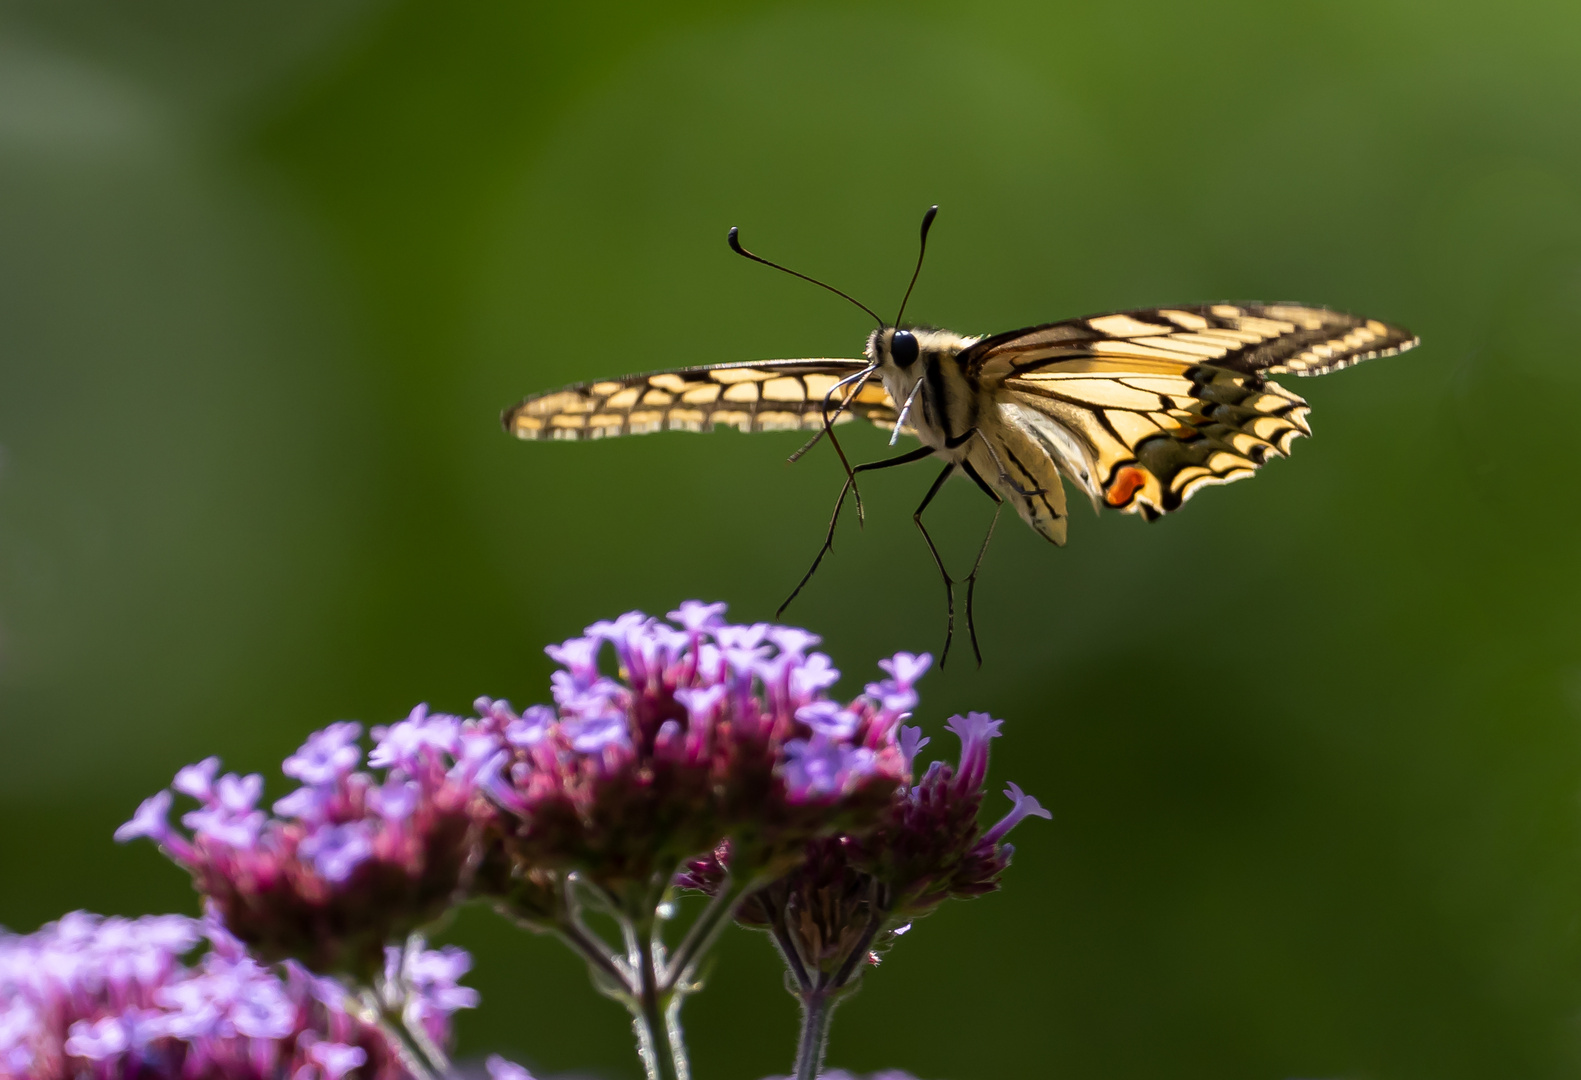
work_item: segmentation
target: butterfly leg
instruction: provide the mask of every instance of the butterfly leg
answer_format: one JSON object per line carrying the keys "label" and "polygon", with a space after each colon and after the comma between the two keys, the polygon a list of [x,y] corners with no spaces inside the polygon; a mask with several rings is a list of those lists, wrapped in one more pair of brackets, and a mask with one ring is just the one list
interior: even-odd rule
{"label": "butterfly leg", "polygon": [[930,488],[913,515],[914,522],[922,534],[944,582],[947,601],[947,626],[945,642],[940,657],[940,668],[944,668],[953,638],[954,618],[954,581],[948,573],[935,544],[922,521],[922,514],[958,466],[950,462],[944,469]]}
{"label": "butterfly leg", "polygon": [[995,512],[967,580],[966,616],[968,629],[975,657],[980,668],[982,664],[982,657],[976,633],[973,602],[976,582],[980,567],[997,525],[1004,502],[1003,498],[987,484],[968,461],[962,461],[962,468],[977,485],[995,504]]}
{"label": "butterfly leg", "polygon": [[[946,439],[945,448],[952,450],[959,449],[974,437],[981,438],[998,468],[1000,481],[1007,487],[1024,497],[1033,497],[1046,493],[1041,488],[1030,490],[1023,489],[1007,472],[997,450],[985,434],[978,427],[972,427],[960,435]],[[974,475],[977,483],[983,487],[983,481]]]}
{"label": "butterfly leg", "polygon": [[824,542],[807,573],[777,610],[775,617],[779,617],[815,574],[824,556],[831,551],[836,528],[845,497],[855,484],[855,473],[877,470],[911,463],[922,460],[935,452],[931,448],[924,446],[905,454],[876,462],[865,463],[854,467],[843,485],[832,516]]}
{"label": "butterfly leg", "polygon": [[[857,374],[850,376],[831,386],[824,396],[821,411],[823,426],[814,436],[788,458],[788,463],[793,464],[814,447],[820,439],[827,435],[839,458],[855,497],[859,524],[865,524],[865,512],[859,488],[856,484],[855,474],[833,430],[834,423],[865,385],[876,369],[870,366]],[[846,394],[831,415],[829,408],[831,399],[835,392],[853,381],[856,385]]]}

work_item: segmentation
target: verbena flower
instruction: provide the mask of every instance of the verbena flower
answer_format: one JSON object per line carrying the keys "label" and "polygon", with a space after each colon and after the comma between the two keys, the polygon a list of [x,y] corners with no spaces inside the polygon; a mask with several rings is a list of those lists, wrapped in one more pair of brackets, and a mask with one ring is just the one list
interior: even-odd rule
{"label": "verbena flower", "polygon": [[[1003,839],[1025,817],[1049,818],[1053,815],[1013,783],[1008,783],[1003,794],[1013,802],[1010,811],[984,831],[977,822],[985,791],[990,741],[998,736],[1002,722],[982,712],[952,717],[945,728],[962,741],[958,766],[934,760],[921,780],[900,792],[890,805],[880,825],[870,834],[850,838],[846,846],[851,863],[878,882],[892,919],[906,921],[928,914],[947,898],[969,898],[997,889],[1000,877],[1009,864],[1015,848]],[[928,742],[917,729],[908,729],[907,742],[918,750]]]}
{"label": "verbena flower", "polygon": [[385,946],[441,915],[467,886],[478,856],[482,824],[494,813],[475,782],[495,744],[454,717],[429,714],[421,705],[404,722],[374,730],[375,745],[362,771],[361,725],[339,722],[313,734],[281,767],[302,786],[274,803],[272,816],[257,807],[264,787],[261,776],[219,775],[220,761],[214,757],[180,770],[171,787],[199,803],[181,819],[189,834],[168,823],[172,794],[163,790],[144,802],[115,835],[120,842],[146,835],[192,874],[196,887],[212,901],[228,928],[266,960],[297,958],[317,972],[344,971],[365,984],[382,966]]}
{"label": "verbena flower", "polygon": [[[728,837],[736,869],[751,873],[798,854],[807,838],[841,828],[870,828],[907,774],[897,728],[917,701],[910,685],[930,661],[904,653],[885,663],[892,676],[851,701],[832,700],[826,692],[840,676],[826,655],[811,650],[820,639],[801,629],[766,624],[732,625],[723,622],[724,605],[688,601],[662,621],[634,612],[588,627],[584,635],[545,650],[563,667],[550,678],[555,706],[536,705],[516,714],[506,702],[480,698],[477,707],[502,748],[485,776],[488,793],[509,816],[503,842],[518,874],[535,867],[576,871],[614,896],[667,879],[683,859],[710,851]],[[613,675],[600,664],[606,644],[615,658]]]}
{"label": "verbena flower", "polygon": [[[215,921],[172,916],[109,919],[77,911],[29,935],[0,934],[0,1078],[7,1080],[336,1080],[353,1075],[359,1080],[395,1080],[406,1075],[397,1049],[379,1028],[361,1020],[341,984],[314,976],[293,962],[273,968],[259,964]],[[448,1042],[450,1013],[468,1004],[449,992],[435,995],[423,1005],[433,1038]],[[187,962],[200,944],[207,950]]]}
{"label": "verbena flower", "polygon": [[[896,790],[875,828],[863,834],[841,834],[808,841],[800,866],[746,896],[736,910],[737,922],[769,931],[788,967],[789,984],[804,1006],[802,1052],[815,1055],[808,1070],[798,1063],[798,1075],[812,1075],[820,1062],[831,1010],[853,987],[864,965],[877,963],[880,955],[919,918],[950,897],[971,898],[996,889],[1014,851],[1004,838],[1025,817],[1052,815],[1013,783],[1005,789],[1013,809],[986,830],[978,824],[988,766],[989,744],[1003,723],[981,712],[951,718],[947,726],[963,743],[958,765],[934,761],[920,781]],[[677,880],[683,886],[716,891],[734,854],[724,847],[688,863]],[[917,728],[906,727],[899,737],[908,764],[928,741]]]}
{"label": "verbena flower", "polygon": [[[997,823],[985,829],[977,822],[985,791],[989,742],[998,736],[1002,723],[981,712],[952,717],[946,728],[963,742],[958,765],[934,760],[920,781],[898,789],[873,829],[861,835],[838,834],[808,842],[802,864],[773,884],[803,919],[815,909],[831,921],[821,930],[812,931],[825,946],[851,929],[835,911],[868,912],[876,902],[881,905],[886,921],[897,926],[929,913],[947,898],[968,898],[995,890],[1015,851],[1003,838],[1026,817],[1052,817],[1049,812],[1012,782],[1004,789],[1013,806]],[[689,861],[675,879],[679,886],[713,892],[734,855],[726,844],[714,852]],[[765,889],[748,898],[737,918],[759,926],[768,924],[761,908],[770,891]],[[899,735],[909,762],[928,741],[916,727],[903,727]]]}
{"label": "verbena flower", "polygon": [[388,946],[385,951],[385,968],[378,986],[387,1012],[401,1015],[406,1027],[419,1029],[432,1046],[443,1048],[448,1041],[450,1017],[460,1009],[477,1007],[481,998],[476,990],[460,985],[459,979],[471,968],[471,956],[463,949],[452,945],[431,951],[420,936],[414,935],[404,947]]}
{"label": "verbena flower", "polygon": [[[0,1080],[45,1078],[367,1080],[451,1073],[445,1054],[453,1011],[477,1004],[477,994],[459,983],[471,960],[459,949],[428,950],[417,932],[459,902],[479,895],[533,928],[553,930],[586,960],[599,989],[629,1008],[649,1077],[689,1075],[678,1013],[720,928],[735,919],[772,930],[814,1027],[804,1031],[801,1077],[815,1074],[828,1015],[863,965],[941,901],[993,890],[1012,855],[1004,836],[1025,816],[1049,814],[1012,784],[1013,811],[993,827],[978,827],[990,743],[1001,723],[977,712],[949,723],[964,745],[958,765],[935,763],[914,783],[911,765],[927,740],[907,725],[931,657],[900,652],[879,664],[885,675],[848,700],[829,696],[840,675],[812,633],[794,627],[726,624],[723,605],[686,601],[663,622],[634,611],[545,650],[561,667],[550,677],[553,702],[517,712],[506,702],[480,697],[471,720],[416,709],[405,721],[375,731],[365,760],[360,725],[340,722],[313,734],[281,767],[300,787],[262,809],[263,777],[222,772],[217,757],[186,767],[116,832],[119,841],[146,835],[189,872],[210,907],[210,920],[147,923],[136,961],[83,961],[84,989],[13,993],[0,1016]],[[677,885],[713,895],[678,943],[663,940]],[[614,918],[619,943],[612,943],[581,918],[588,903]],[[486,1063],[492,1080],[532,1080],[526,1070],[497,1056]],[[178,829],[168,821],[176,793],[193,800]],[[355,994],[307,970],[348,976]],[[180,958],[204,938],[208,952],[189,966]],[[0,939],[18,956],[34,939]],[[123,921],[108,920],[108,937],[125,936]]]}

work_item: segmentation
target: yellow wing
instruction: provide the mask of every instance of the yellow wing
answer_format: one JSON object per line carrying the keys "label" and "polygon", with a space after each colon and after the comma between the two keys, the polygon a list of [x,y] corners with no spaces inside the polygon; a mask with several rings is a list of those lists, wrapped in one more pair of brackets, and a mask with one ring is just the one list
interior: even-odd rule
{"label": "yellow wing", "polygon": [[1036,370],[1045,364],[1069,359],[1122,357],[1206,364],[1249,375],[1295,374],[1307,376],[1322,374],[1372,358],[1393,355],[1414,347],[1420,340],[1408,331],[1376,320],[1294,303],[1274,304],[1244,303],[1146,309],[1079,318],[995,335],[977,342],[960,357],[970,375],[992,381]]}
{"label": "yellow wing", "polygon": [[1031,375],[1007,379],[999,393],[1002,416],[1040,441],[1066,474],[1098,504],[1153,518],[1178,508],[1201,487],[1246,478],[1271,457],[1285,456],[1295,438],[1308,434],[1306,401],[1276,384],[1223,369],[1165,361],[1103,360],[1062,361]]}
{"label": "yellow wing", "polygon": [[1272,373],[1318,374],[1413,347],[1419,340],[1408,332],[1377,321],[1299,305],[1221,304],[1187,308],[1151,309],[1072,320],[983,339],[962,355],[968,369],[994,384],[1004,421],[1033,438],[1096,503],[1153,518],[1181,507],[1200,488],[1246,478],[1271,457],[1286,456],[1295,438],[1309,434],[1306,401],[1262,376]]}
{"label": "yellow wing", "polygon": [[[867,361],[850,359],[797,359],[712,365],[584,383],[529,397],[501,414],[505,431],[524,439],[586,439],[665,431],[706,431],[722,425],[748,432],[821,428],[825,397],[838,382],[868,367]],[[859,416],[892,428],[898,411],[876,376],[869,379],[836,420],[839,424]],[[846,386],[831,398],[831,411],[851,390]]]}

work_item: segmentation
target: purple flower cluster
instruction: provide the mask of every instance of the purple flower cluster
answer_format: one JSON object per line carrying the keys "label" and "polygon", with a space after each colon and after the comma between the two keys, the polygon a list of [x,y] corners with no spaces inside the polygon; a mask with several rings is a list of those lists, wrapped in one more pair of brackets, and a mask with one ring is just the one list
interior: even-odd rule
{"label": "purple flower cluster", "polygon": [[[378,1080],[446,1073],[451,1014],[478,1001],[459,981],[471,962],[461,949],[427,950],[417,932],[466,899],[481,897],[535,930],[551,930],[586,960],[597,987],[629,1008],[649,1077],[689,1075],[678,1013],[722,927],[734,920],[772,932],[805,1010],[799,1077],[815,1076],[830,1015],[866,962],[944,900],[992,891],[1012,856],[1004,837],[1024,817],[1050,815],[1012,783],[1013,811],[988,829],[977,824],[997,720],[976,712],[947,725],[963,742],[958,764],[935,762],[914,782],[911,764],[928,740],[908,720],[932,657],[901,652],[880,663],[884,675],[848,701],[829,696],[840,676],[812,633],[791,626],[727,624],[723,605],[686,601],[664,621],[632,611],[545,651],[561,666],[551,677],[552,703],[515,711],[507,702],[480,697],[474,719],[414,711],[403,721],[374,730],[366,753],[360,725],[344,721],[315,732],[281,767],[300,786],[263,809],[263,777],[222,772],[217,757],[186,767],[115,833],[119,841],[148,836],[189,873],[210,907],[205,922],[169,917],[131,921],[72,915],[30,937],[0,937],[0,1079]],[[703,889],[713,897],[677,943],[664,941],[674,887]],[[522,1067],[495,1057],[487,1063],[492,1080],[532,1080]],[[614,919],[616,941],[582,919],[586,903]],[[175,792],[193,801],[174,827],[169,820]]]}
{"label": "purple flower cluster", "polygon": [[[173,915],[126,919],[76,912],[29,935],[0,935],[0,1080],[274,1080],[339,1080],[354,1071],[358,1080],[395,1080],[406,1075],[397,1050],[380,1029],[360,1019],[340,983],[314,976],[293,962],[276,969],[259,964],[212,919],[200,921]],[[474,992],[456,986],[449,975],[466,969],[454,953],[422,953],[410,959],[442,970],[441,977],[429,980],[417,1003],[431,1038],[441,1044],[449,1041],[451,1012],[477,1004]],[[207,950],[190,965],[183,958],[202,944]]]}
{"label": "purple flower cluster", "polygon": [[146,835],[192,874],[196,887],[212,901],[228,929],[266,960],[297,958],[317,972],[344,971],[366,983],[382,965],[385,946],[441,915],[469,885],[484,825],[494,812],[477,786],[478,774],[495,750],[494,742],[451,716],[431,715],[420,705],[405,721],[374,731],[375,745],[367,761],[378,773],[362,771],[361,726],[338,722],[314,734],[281,767],[302,786],[274,803],[274,817],[257,808],[264,784],[260,775],[219,774],[220,761],[214,757],[180,770],[171,786],[200,804],[181,818],[190,836],[168,824],[172,793],[164,790],[149,798],[115,835],[122,841]]}
{"label": "purple flower cluster", "polygon": [[[1051,818],[1052,814],[1012,782],[1003,791],[1013,808],[986,831],[977,822],[985,791],[991,739],[997,738],[1003,722],[981,712],[952,717],[945,727],[962,741],[959,764],[954,767],[942,761],[932,761],[922,779],[901,792],[890,805],[879,827],[867,836],[851,838],[851,860],[884,885],[889,909],[897,921],[924,916],[949,897],[968,898],[995,890],[1015,850],[1003,838],[1026,817]],[[928,742],[917,729],[908,729],[907,738],[912,755]]]}
{"label": "purple flower cluster", "polygon": [[[920,781],[897,790],[872,831],[818,838],[806,844],[802,861],[795,869],[747,896],[735,913],[738,922],[771,931],[801,993],[835,994],[859,973],[862,961],[872,960],[910,928],[911,921],[931,912],[947,898],[970,898],[994,890],[1014,851],[1003,837],[1027,816],[1050,818],[1050,813],[1012,782],[1004,792],[1014,803],[1009,813],[985,831],[978,823],[988,766],[989,744],[1003,723],[981,712],[952,717],[946,728],[962,740],[959,764],[934,761]],[[718,888],[734,853],[723,849],[688,863],[676,883],[709,892]],[[899,736],[908,764],[928,741],[917,727],[903,727]]]}
{"label": "purple flower cluster", "polygon": [[[634,612],[588,627],[584,635],[545,650],[564,667],[551,677],[555,706],[534,706],[517,715],[506,702],[480,699],[478,709],[503,748],[483,781],[493,799],[510,817],[503,840],[516,867],[575,870],[613,894],[668,878],[680,862],[730,840],[735,868],[754,872],[796,854],[808,838],[840,828],[866,828],[906,778],[907,763],[897,729],[917,701],[912,686],[930,661],[903,653],[883,663],[890,676],[847,703],[826,696],[840,675],[806,630],[769,624],[731,625],[723,621],[724,605],[688,601],[662,621]],[[605,644],[612,648],[619,677],[606,674],[599,664]]]}

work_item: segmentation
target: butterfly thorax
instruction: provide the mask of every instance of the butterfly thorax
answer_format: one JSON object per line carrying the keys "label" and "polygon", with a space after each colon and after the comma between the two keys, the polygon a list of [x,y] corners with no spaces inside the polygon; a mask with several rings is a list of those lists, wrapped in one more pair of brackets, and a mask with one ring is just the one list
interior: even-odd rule
{"label": "butterfly thorax", "polygon": [[[979,339],[944,330],[911,327],[876,329],[867,340],[866,355],[874,364],[889,396],[904,413],[903,427],[914,430],[922,444],[944,452],[964,433],[973,429],[984,407],[992,404],[984,400],[977,380],[967,373],[959,358],[961,353]],[[908,336],[916,343],[914,351],[904,339]]]}

